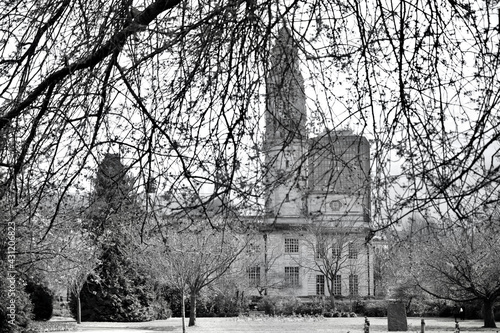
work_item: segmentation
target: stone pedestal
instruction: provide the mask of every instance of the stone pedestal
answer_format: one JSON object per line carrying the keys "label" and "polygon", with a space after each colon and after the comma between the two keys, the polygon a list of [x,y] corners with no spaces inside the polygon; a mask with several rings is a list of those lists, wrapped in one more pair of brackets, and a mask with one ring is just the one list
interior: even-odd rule
{"label": "stone pedestal", "polygon": [[406,311],[405,306],[401,303],[390,303],[387,310],[388,324],[388,331],[408,331]]}

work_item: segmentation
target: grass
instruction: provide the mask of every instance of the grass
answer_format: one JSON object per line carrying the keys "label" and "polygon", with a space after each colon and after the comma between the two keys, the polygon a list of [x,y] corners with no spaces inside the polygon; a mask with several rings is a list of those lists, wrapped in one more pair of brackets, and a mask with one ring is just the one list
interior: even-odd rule
{"label": "grass", "polygon": [[77,326],[76,322],[72,322],[70,321],[66,322],[52,321],[43,321],[45,322],[37,321],[31,322],[29,327],[32,332],[62,332],[75,331],[77,330]]}
{"label": "grass", "polygon": [[[310,316],[282,317],[254,316],[242,316],[235,318],[197,318],[196,326],[187,328],[187,333],[262,333],[293,332],[316,333],[348,333],[363,332],[364,326],[364,317],[350,318],[329,318]],[[72,329],[79,332],[100,333],[116,333],[120,332],[139,333],[148,333],[169,332],[178,333],[182,332],[180,318],[170,318],[172,319],[138,323],[131,323],[87,322],[77,325],[73,322]],[[425,333],[455,332],[455,324],[453,318],[426,318]],[[467,320],[459,323],[462,332],[500,333],[500,329],[488,329],[482,328],[482,320]],[[369,318],[370,324],[370,332],[387,332],[387,318]],[[408,318],[408,333],[421,332],[421,318]],[[66,329],[62,329],[58,332],[69,331]],[[63,324],[71,324],[70,321]],[[51,330],[46,332],[56,332]]]}

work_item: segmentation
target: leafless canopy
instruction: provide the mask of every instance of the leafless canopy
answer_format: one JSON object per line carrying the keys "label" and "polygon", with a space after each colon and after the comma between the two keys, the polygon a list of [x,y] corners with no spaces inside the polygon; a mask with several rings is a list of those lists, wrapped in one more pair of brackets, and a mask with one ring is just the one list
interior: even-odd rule
{"label": "leafless canopy", "polygon": [[[0,1],[0,163],[1,198],[15,206],[36,209],[38,200],[48,193],[60,196],[88,191],[90,176],[105,152],[120,153],[141,191],[174,198],[183,192],[212,194],[195,199],[194,205],[217,197],[252,210],[261,203],[261,169],[265,82],[270,51],[279,27],[287,24],[297,42],[308,102],[308,127],[312,136],[326,128],[351,129],[371,139],[373,190],[372,213],[380,228],[410,212],[428,208],[462,217],[487,202],[497,200],[499,116],[499,6],[495,1],[441,0],[366,0],[242,1],[112,0],[71,0],[9,1]],[[56,203],[53,215],[61,208]]]}

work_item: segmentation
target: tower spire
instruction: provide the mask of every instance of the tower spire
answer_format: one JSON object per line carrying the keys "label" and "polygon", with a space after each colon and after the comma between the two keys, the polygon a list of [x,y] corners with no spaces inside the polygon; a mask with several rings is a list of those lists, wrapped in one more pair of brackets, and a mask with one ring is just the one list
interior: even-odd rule
{"label": "tower spire", "polygon": [[275,44],[271,51],[270,67],[268,75],[266,88],[267,92],[266,101],[266,140],[268,144],[279,142],[290,142],[296,139],[300,139],[306,136],[305,128],[306,118],[304,85],[304,81],[300,71],[299,65],[298,48],[290,30],[284,24],[283,27],[279,30]]}

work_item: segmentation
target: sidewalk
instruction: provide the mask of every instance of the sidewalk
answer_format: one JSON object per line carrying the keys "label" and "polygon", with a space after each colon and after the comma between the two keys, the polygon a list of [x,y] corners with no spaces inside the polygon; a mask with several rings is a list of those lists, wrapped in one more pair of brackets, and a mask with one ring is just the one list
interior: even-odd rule
{"label": "sidewalk", "polygon": [[[225,332],[240,333],[302,332],[307,333],[346,333],[363,332],[364,324],[364,317],[352,318],[326,318],[268,317],[240,317],[236,318],[198,318],[195,327],[187,327],[187,332],[202,333],[221,333]],[[109,322],[85,322],[77,326],[77,331],[95,333],[116,333],[120,332],[135,333],[182,332],[181,318],[169,318],[171,319],[148,322],[125,323]],[[453,318],[425,318],[425,331],[434,333],[455,331],[455,323]],[[461,332],[499,333],[500,329],[483,329],[481,320],[466,320],[459,322]],[[370,332],[387,332],[387,318],[369,318],[370,324]],[[408,332],[421,332],[421,318],[408,318]],[[74,323],[74,320],[66,318],[60,320],[70,320]]]}

